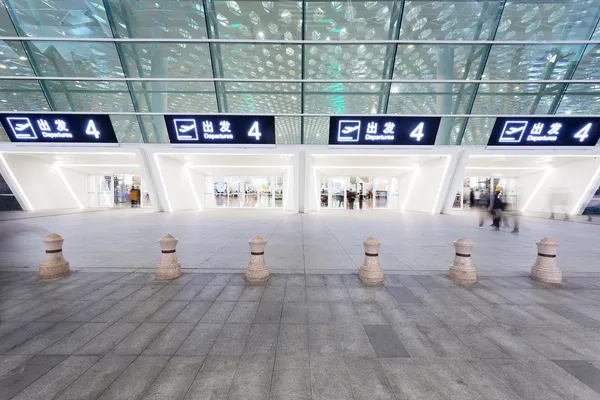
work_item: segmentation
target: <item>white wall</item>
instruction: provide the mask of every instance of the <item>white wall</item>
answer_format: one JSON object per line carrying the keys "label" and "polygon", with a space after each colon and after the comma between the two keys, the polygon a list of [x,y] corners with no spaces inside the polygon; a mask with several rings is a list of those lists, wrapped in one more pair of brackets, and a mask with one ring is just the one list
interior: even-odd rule
{"label": "white wall", "polygon": [[[550,171],[547,177],[528,206],[526,212],[549,213],[552,196],[558,191],[563,191],[568,194],[566,197],[566,210],[569,214],[576,207],[575,214],[580,214],[592,195],[598,186],[598,179],[597,172],[600,165],[600,159],[584,159],[555,167]],[[529,177],[528,180],[531,184],[529,186],[530,190],[535,190],[535,186],[540,182]],[[519,177],[518,181],[523,181],[523,183],[519,183],[519,190],[529,182],[523,180],[524,177]],[[556,212],[563,213],[564,211],[562,207],[557,207]],[[595,177],[596,182],[589,183]],[[542,174],[536,174],[541,179]]]}
{"label": "white wall", "polygon": [[[23,192],[31,204],[33,210],[71,209],[80,208],[76,200],[67,188],[60,175],[58,170],[51,163],[45,162],[38,158],[30,157],[18,154],[4,153],[3,155],[7,163]],[[62,168],[63,174],[70,184],[79,201],[84,205],[87,200],[87,179],[85,174],[75,171]]]}
{"label": "white wall", "polygon": [[449,156],[443,157],[421,164],[415,172],[416,177],[412,191],[405,204],[404,211],[411,211],[431,213],[440,213],[443,201],[442,197],[447,190],[448,184],[448,180],[447,167],[450,161]]}
{"label": "white wall", "polygon": [[[190,176],[193,172],[183,164],[173,158],[155,155],[155,164],[157,168],[161,187],[160,194],[161,200],[166,206],[166,211],[170,211],[191,210],[199,208],[190,183]],[[203,186],[199,176],[191,175],[197,179],[192,178],[193,182],[198,182],[195,186],[197,190],[201,190]],[[197,191],[198,195],[202,192]]]}

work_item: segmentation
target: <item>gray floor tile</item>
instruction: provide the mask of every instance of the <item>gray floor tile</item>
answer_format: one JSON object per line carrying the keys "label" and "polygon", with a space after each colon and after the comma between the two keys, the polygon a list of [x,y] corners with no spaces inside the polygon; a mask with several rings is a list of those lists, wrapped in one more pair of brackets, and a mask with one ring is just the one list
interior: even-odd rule
{"label": "gray floor tile", "polygon": [[15,347],[35,336],[51,328],[55,324],[48,322],[32,322],[20,328],[15,330],[11,333],[2,338],[0,342],[0,354],[6,353]]}
{"label": "gray floor tile", "polygon": [[205,300],[214,301],[225,287],[225,284],[213,284],[211,283],[206,286],[195,296],[193,300]]}
{"label": "gray floor tile", "polygon": [[284,302],[283,307],[281,319],[281,323],[284,324],[292,323],[299,324],[308,324],[308,312],[309,304],[305,302]]}
{"label": "gray floor tile", "polygon": [[253,323],[254,319],[259,306],[259,302],[254,302],[238,301],[232,311],[227,320],[227,323]]}
{"label": "gray floor tile", "polygon": [[411,359],[405,358],[381,358],[380,361],[385,372],[391,387],[397,398],[411,400],[447,400],[448,398],[444,395],[444,391],[439,391],[428,382],[425,376],[416,364]]}
{"label": "gray floor tile", "polygon": [[203,323],[215,324],[217,323],[224,324],[227,320],[236,303],[234,302],[219,302],[215,301],[206,312],[202,318],[201,317],[200,323],[205,324]]}
{"label": "gray floor tile", "polygon": [[193,382],[188,391],[185,400],[204,400],[208,399],[221,400],[226,400],[239,362],[241,357],[230,357],[222,356],[212,357],[208,356],[200,371]]}
{"label": "gray floor tile", "polygon": [[282,307],[283,302],[264,301],[264,294],[263,296],[263,301],[260,302],[254,321],[254,323],[268,323],[270,324],[275,323],[279,323],[281,319]]}
{"label": "gray floor tile", "polygon": [[388,287],[387,289],[390,294],[395,298],[398,303],[419,303],[420,301],[411,291],[405,288],[399,287]]}
{"label": "gray floor tile", "polygon": [[177,352],[178,355],[187,356],[203,356],[209,353],[221,331],[223,325],[217,324],[198,324],[192,331],[179,348]]}
{"label": "gray floor tile", "polygon": [[45,349],[41,354],[53,354],[58,355],[62,354],[67,355],[73,354],[80,348],[93,339],[109,327],[110,323],[93,323],[86,323],[62,339]]}
{"label": "gray floor tile", "polygon": [[273,374],[269,398],[273,400],[312,400],[311,389],[310,369],[307,362],[307,365],[303,367],[278,369],[276,367]]}
{"label": "gray floor tile", "polygon": [[308,337],[308,326],[304,324],[282,324],[280,326],[277,349],[277,354],[292,355],[308,355],[309,348]]}
{"label": "gray floor tile", "polygon": [[81,323],[67,322],[60,322],[55,325],[11,350],[10,354],[36,354],[40,352],[77,329],[82,325]]}
{"label": "gray floor tile", "polygon": [[200,369],[205,357],[203,356],[173,356],[156,379],[143,395],[142,399],[147,400],[182,399],[185,395]]}
{"label": "gray floor tile", "polygon": [[227,398],[231,400],[246,399],[251,400],[268,399],[269,397],[274,360],[274,357],[261,355],[242,357],[235,373]]}
{"label": "gray floor tile", "polygon": [[34,382],[40,377],[64,360],[65,356],[54,356],[38,355],[26,361],[0,377],[0,398],[4,399],[8,399],[14,396]]}
{"label": "gray floor tile", "polygon": [[395,399],[394,393],[388,382],[386,375],[378,359],[370,358],[347,358],[345,359],[354,399],[358,400],[363,399]]}
{"label": "gray floor tile", "polygon": [[389,325],[388,321],[382,312],[379,308],[376,303],[355,303],[355,308],[361,322],[366,325]]}
{"label": "gray floor tile", "polygon": [[243,352],[244,355],[275,355],[278,342],[279,326],[278,324],[253,324],[247,338]]}
{"label": "gray floor tile", "polygon": [[129,323],[115,323],[99,334],[88,342],[76,352],[76,354],[83,355],[103,355],[110,351],[117,344],[134,330],[137,326],[137,324]]}
{"label": "gray floor tile", "polygon": [[175,318],[172,322],[187,323],[192,323],[194,324],[198,323],[213,303],[209,301],[190,301],[187,305]]}
{"label": "gray floor tile", "polygon": [[51,399],[67,387],[99,360],[99,356],[70,356],[21,392],[12,399],[19,400],[44,400]]}
{"label": "gray floor tile", "polygon": [[216,301],[232,301],[234,302],[238,300],[242,293],[244,289],[244,286],[237,286],[227,285],[220,293],[218,297],[217,296]]}
{"label": "gray floor tile", "polygon": [[184,341],[188,336],[194,327],[194,324],[180,323],[171,323],[149,344],[142,354],[147,356],[170,355],[174,355]]}
{"label": "gray floor tile", "polygon": [[225,324],[211,350],[210,354],[214,356],[218,355],[229,356],[241,356],[243,352],[251,327],[251,324]]}
{"label": "gray floor tile", "polygon": [[382,325],[365,325],[364,328],[373,347],[378,357],[410,357],[410,355],[392,328],[393,327]]}
{"label": "gray floor tile", "polygon": [[316,400],[345,400],[352,399],[353,395],[351,389],[351,385],[344,359],[338,356],[311,356],[310,366],[311,380],[312,398]]}
{"label": "gray floor tile", "polygon": [[23,363],[34,355],[2,355],[0,358],[0,377],[19,365]]}
{"label": "gray floor tile", "polygon": [[188,305],[189,301],[167,301],[166,303],[147,319],[147,322],[172,322],[184,308]]}
{"label": "gray floor tile", "polygon": [[322,324],[333,323],[334,321],[332,310],[329,302],[313,302],[308,304],[308,320],[309,324]]}
{"label": "gray floor tile", "polygon": [[110,400],[119,398],[136,399],[140,397],[156,378],[167,363],[170,357],[165,356],[140,356],[112,383],[99,399],[102,400]]}
{"label": "gray floor tile", "polygon": [[91,305],[84,309],[73,314],[64,320],[66,322],[88,322],[103,313],[117,304],[117,301],[109,301],[103,300],[95,302]]}
{"label": "gray floor tile", "polygon": [[148,345],[165,329],[168,324],[166,323],[153,323],[147,322],[141,324],[133,331],[113,348],[110,352],[111,354],[126,355],[140,355]]}
{"label": "gray floor tile", "polygon": [[64,400],[70,400],[89,399],[96,398],[104,392],[122,372],[126,370],[131,363],[135,360],[136,356],[125,356],[107,355],[102,358],[82,375],[57,397],[57,399]]}
{"label": "gray floor tile", "polygon": [[569,360],[558,360],[554,361],[557,365],[595,391],[600,394],[600,369],[596,368],[594,365],[587,361]]}

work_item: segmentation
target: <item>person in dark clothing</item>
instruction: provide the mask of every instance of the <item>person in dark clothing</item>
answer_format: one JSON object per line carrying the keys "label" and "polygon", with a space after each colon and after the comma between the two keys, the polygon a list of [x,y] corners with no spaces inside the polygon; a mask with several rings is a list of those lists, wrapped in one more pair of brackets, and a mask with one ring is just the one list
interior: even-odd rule
{"label": "person in dark clothing", "polygon": [[492,208],[493,222],[492,226],[494,227],[494,230],[499,230],[500,228],[501,217],[504,206],[504,204],[501,198],[500,197],[500,192],[496,192],[494,197],[493,199]]}
{"label": "person in dark clothing", "polygon": [[469,197],[470,208],[475,208],[476,204],[475,203],[475,194],[473,189],[471,188],[470,192]]}

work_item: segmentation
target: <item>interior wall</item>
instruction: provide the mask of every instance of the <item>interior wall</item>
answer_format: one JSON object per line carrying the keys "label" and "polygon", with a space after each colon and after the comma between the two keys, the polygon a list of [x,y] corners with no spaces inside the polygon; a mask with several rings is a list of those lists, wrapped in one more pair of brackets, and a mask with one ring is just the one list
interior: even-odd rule
{"label": "interior wall", "polygon": [[442,157],[420,165],[415,172],[416,174],[412,190],[405,204],[404,211],[410,211],[432,213],[439,213],[442,205],[442,194],[447,186],[447,182],[444,182],[444,173],[449,162],[448,157]]}
{"label": "interior wall", "polygon": [[206,196],[204,195],[205,187],[206,176],[200,172],[192,168],[188,168],[182,167],[188,171],[184,171],[188,176],[188,187],[190,187],[196,206],[195,208],[205,208],[206,202]]}
{"label": "interior wall", "polygon": [[[77,171],[72,169],[63,167],[59,170],[61,171],[72,192],[71,194],[78,199],[79,203],[77,206],[79,208],[79,204],[85,208],[89,207],[88,206],[87,191],[87,174],[82,172]],[[69,191],[66,187],[66,185],[63,181],[63,186],[68,193]]]}
{"label": "interior wall", "polygon": [[[527,212],[547,213],[551,211],[551,203],[555,202],[555,212],[560,213],[571,213],[583,196],[583,207],[579,203],[579,207],[575,210],[575,214],[580,214],[585,206],[590,197],[597,188],[599,182],[594,182],[590,187],[590,182],[596,175],[596,181],[598,181],[596,174],[600,165],[600,159],[591,158],[564,164],[553,168],[526,209]],[[530,184],[531,190],[535,190],[535,186]],[[589,186],[588,193],[584,193]],[[536,185],[540,182],[538,180],[535,184]]]}
{"label": "interior wall", "polygon": [[519,210],[523,210],[524,207],[526,207],[524,211],[528,212],[532,211],[532,206],[534,203],[535,198],[530,197],[535,194],[534,192],[537,186],[546,182],[542,182],[546,174],[552,174],[552,171],[547,171],[541,170],[516,177],[516,188],[518,199],[518,206]]}
{"label": "interior wall", "polygon": [[[52,164],[37,158],[17,154],[3,153],[4,158],[14,175],[18,183],[34,210],[72,209],[79,208],[79,206],[61,178],[59,172]],[[63,174],[69,181],[79,200],[84,204],[83,200],[87,194],[87,179],[85,174],[63,168]]]}
{"label": "interior wall", "polygon": [[174,211],[198,209],[198,205],[190,186],[190,179],[188,173],[190,169],[186,168],[183,164],[169,157],[163,157],[159,155],[156,156],[159,172],[162,177],[161,182],[163,185],[162,195],[165,199],[164,204],[167,204],[167,211]]}

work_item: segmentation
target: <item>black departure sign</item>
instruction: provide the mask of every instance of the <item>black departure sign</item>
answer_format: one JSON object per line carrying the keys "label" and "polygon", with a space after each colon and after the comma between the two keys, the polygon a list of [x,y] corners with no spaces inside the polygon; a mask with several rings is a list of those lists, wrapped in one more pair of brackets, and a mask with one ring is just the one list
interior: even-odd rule
{"label": "black departure sign", "polygon": [[25,143],[71,143],[100,144],[117,143],[117,139],[108,115],[51,114],[6,114],[0,116],[0,121],[12,142]]}
{"label": "black departure sign", "polygon": [[417,146],[434,146],[441,118],[437,117],[407,117],[385,116],[362,117],[340,116],[330,116],[329,145],[368,145]]}
{"label": "black departure sign", "polygon": [[245,145],[275,145],[275,120],[273,116],[251,116],[209,115],[205,116],[201,115],[183,116],[166,115],[165,120],[171,144],[222,144]]}
{"label": "black departure sign", "polygon": [[595,146],[600,136],[600,118],[497,118],[488,142],[488,146],[519,147],[556,147],[567,146],[572,147]]}

